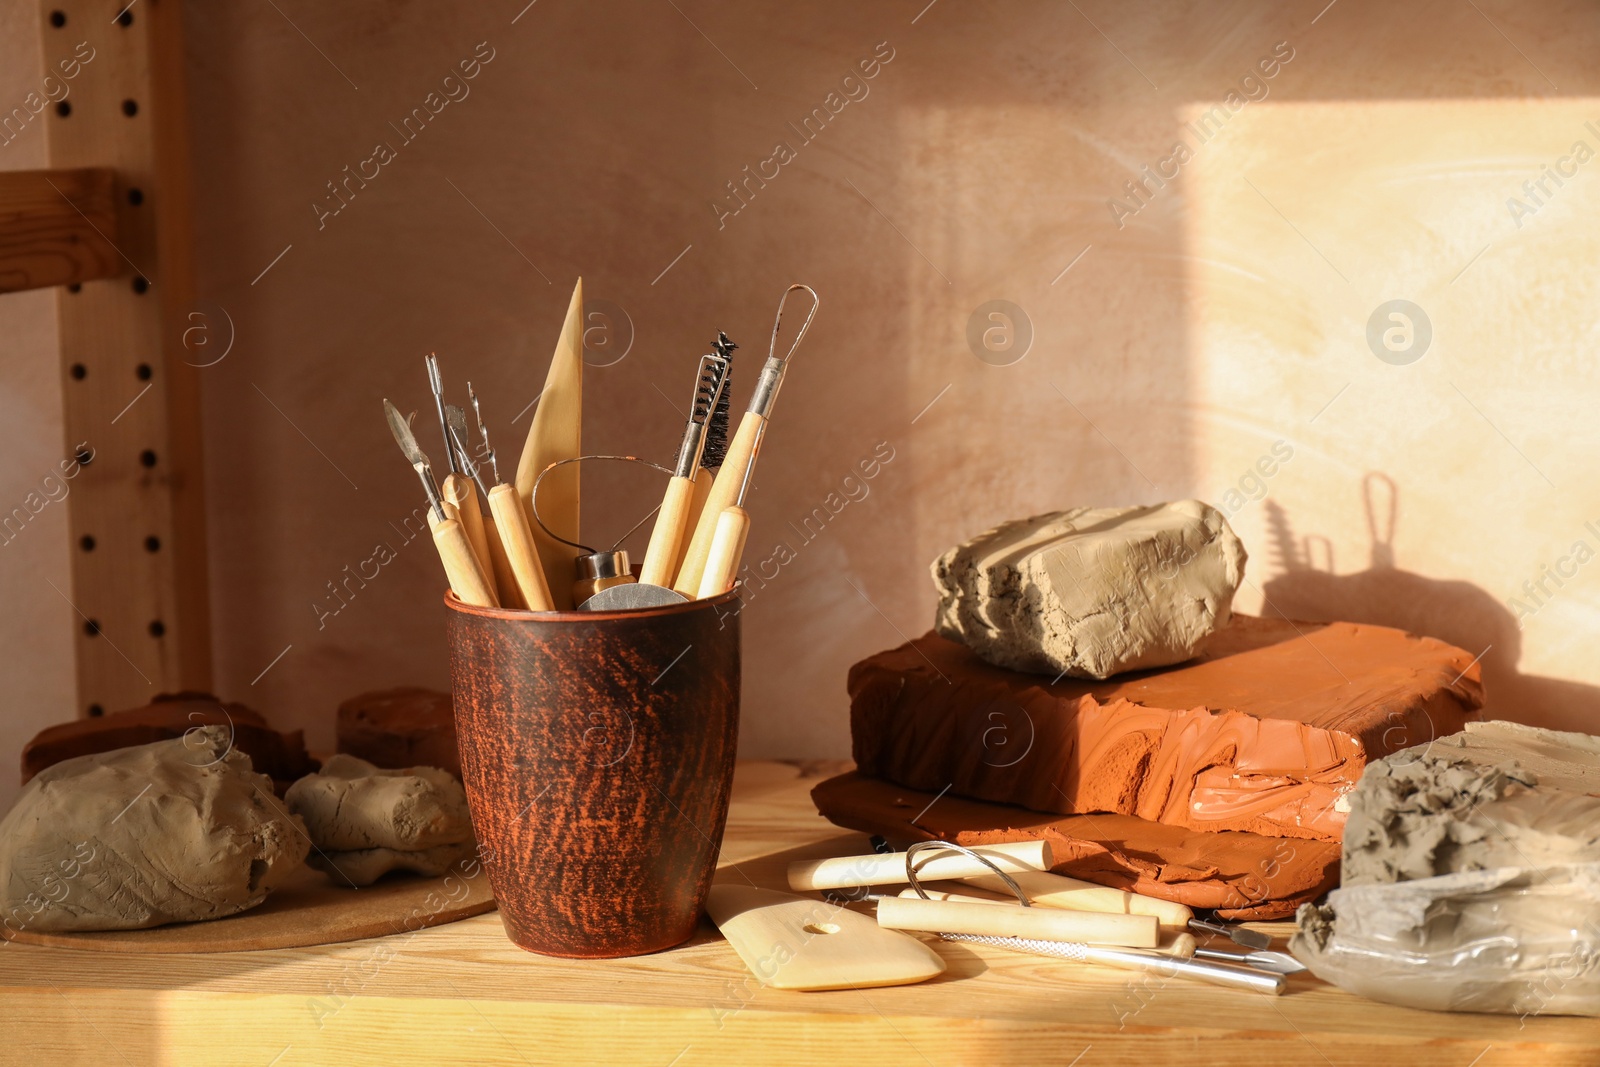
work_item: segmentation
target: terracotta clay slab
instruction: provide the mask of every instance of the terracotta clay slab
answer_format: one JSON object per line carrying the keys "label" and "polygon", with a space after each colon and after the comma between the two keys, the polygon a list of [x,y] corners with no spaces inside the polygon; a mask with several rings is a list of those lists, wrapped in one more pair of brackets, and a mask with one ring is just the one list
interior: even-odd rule
{"label": "terracotta clay slab", "polygon": [[914,841],[940,839],[970,846],[1043,837],[1051,843],[1057,873],[1183,904],[1196,909],[1215,909],[1223,918],[1259,920],[1283,918],[1338,884],[1339,845],[1335,842],[1270,838],[1242,831],[1199,831],[1118,814],[1060,815],[909,789],[851,772],[821,782],[810,794],[820,813],[838,826],[884,836],[898,847]]}
{"label": "terracotta clay slab", "polygon": [[1353,787],[1368,760],[1457,732],[1483,704],[1478,664],[1470,652],[1387,627],[1342,623],[1313,624],[1235,615],[1189,663],[1095,681],[1051,678],[993,667],[962,645],[931,634],[857,663],[849,673],[853,753],[860,772],[907,787],[1063,814],[1114,812],[1201,831],[1232,831],[1339,842],[1345,817],[1336,801]]}
{"label": "terracotta clay slab", "polygon": [[104,952],[159,953],[215,953],[301,947],[336,943],[412,932],[481,914],[495,909],[495,901],[481,864],[470,858],[449,874],[437,877],[393,875],[360,889],[334,883],[324,875],[304,866],[260,907],[225,919],[124,931],[57,933],[5,930],[10,940],[26,944]]}

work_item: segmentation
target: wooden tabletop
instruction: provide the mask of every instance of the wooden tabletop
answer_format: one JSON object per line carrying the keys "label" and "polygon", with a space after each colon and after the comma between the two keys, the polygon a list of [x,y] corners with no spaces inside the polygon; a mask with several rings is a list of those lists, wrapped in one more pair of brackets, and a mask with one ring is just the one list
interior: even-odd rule
{"label": "wooden tabletop", "polygon": [[[10,944],[0,949],[0,1062],[41,1065],[178,1064],[291,1067],[298,1064],[526,1064],[591,1063],[684,1067],[702,1064],[826,1064],[832,1067],[1063,1064],[1297,1064],[1333,1067],[1499,1067],[1506,1064],[1600,1064],[1600,1020],[1430,1013],[1381,1005],[1343,993],[1305,974],[1292,977],[1288,994],[1274,998],[966,945],[934,942],[950,965],[946,975],[918,986],[801,994],[758,988],[734,953],[710,926],[681,948],[643,958],[590,962],[542,958],[512,947],[492,914],[414,933],[316,948],[207,955],[102,954]],[[806,795],[819,776],[844,767],[753,762],[740,765],[720,875],[780,888],[790,859],[867,852],[863,836],[838,830],[817,816]],[[1289,924],[1257,924],[1284,936]]]}

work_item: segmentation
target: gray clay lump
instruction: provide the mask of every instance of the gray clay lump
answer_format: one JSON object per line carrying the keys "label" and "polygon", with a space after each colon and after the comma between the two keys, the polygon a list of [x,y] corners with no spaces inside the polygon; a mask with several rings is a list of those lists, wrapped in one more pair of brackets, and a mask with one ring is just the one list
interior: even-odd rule
{"label": "gray clay lump", "polygon": [[428,766],[386,770],[346,753],[329,757],[320,773],[304,777],[289,788],[285,800],[291,810],[304,819],[315,848],[307,862],[336,881],[364,887],[395,869],[440,876],[475,849],[465,792],[450,772]]}
{"label": "gray clay lump", "polygon": [[23,929],[43,932],[133,929],[229,916],[260,905],[304,859],[310,845],[302,828],[274,796],[270,778],[253,771],[249,757],[233,749],[228,728],[208,725],[175,739],[69,759],[44,770],[31,780],[0,825],[0,917],[9,932]]}
{"label": "gray clay lump", "polygon": [[939,635],[965,644],[986,661],[1008,669],[1102,680],[1120,672],[1171,665],[1191,658],[1205,638],[1229,620],[1233,596],[1242,580],[1247,554],[1220,511],[1192,500],[1130,508],[1076,508],[1008,522],[946,551],[933,564],[932,573],[939,598],[935,627]]}

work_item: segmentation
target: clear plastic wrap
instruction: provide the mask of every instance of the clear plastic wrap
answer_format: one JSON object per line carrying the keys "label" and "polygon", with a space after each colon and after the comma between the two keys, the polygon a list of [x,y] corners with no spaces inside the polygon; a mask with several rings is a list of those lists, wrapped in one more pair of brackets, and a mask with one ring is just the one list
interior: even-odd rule
{"label": "clear plastic wrap", "polygon": [[1600,1016],[1600,862],[1462,872],[1396,883],[1351,886],[1332,891],[1325,905],[1304,905],[1299,912],[1300,929],[1290,948],[1317,976],[1348,991],[1380,1001],[1427,1009],[1526,1015],[1553,1014]]}

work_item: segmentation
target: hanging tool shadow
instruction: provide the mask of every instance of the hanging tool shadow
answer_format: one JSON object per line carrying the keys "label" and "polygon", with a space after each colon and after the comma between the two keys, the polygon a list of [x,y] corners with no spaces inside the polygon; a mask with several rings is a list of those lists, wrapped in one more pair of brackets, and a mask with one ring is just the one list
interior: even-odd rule
{"label": "hanging tool shadow", "polygon": [[1386,473],[1368,472],[1361,481],[1370,541],[1368,568],[1349,574],[1336,574],[1332,542],[1319,534],[1297,534],[1286,511],[1272,499],[1265,502],[1269,531],[1268,564],[1276,575],[1263,586],[1265,615],[1320,622],[1337,620],[1388,626],[1443,640],[1479,657],[1486,697],[1485,718],[1509,718],[1562,729],[1591,730],[1600,710],[1600,687],[1567,680],[1523,674],[1517,669],[1523,647],[1518,621],[1503,602],[1472,582],[1429,577],[1397,567],[1393,542],[1399,517],[1398,486]]}

